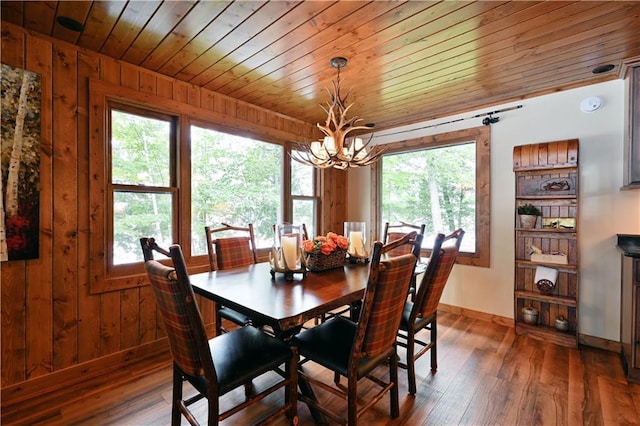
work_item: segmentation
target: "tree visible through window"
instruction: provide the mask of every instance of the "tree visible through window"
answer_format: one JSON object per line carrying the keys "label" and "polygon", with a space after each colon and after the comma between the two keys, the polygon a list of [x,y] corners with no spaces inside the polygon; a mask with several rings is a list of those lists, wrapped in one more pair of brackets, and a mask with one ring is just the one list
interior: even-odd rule
{"label": "tree visible through window", "polygon": [[371,215],[380,230],[386,222],[396,224],[401,221],[408,223],[426,225],[423,247],[427,253],[433,244],[433,238],[437,232],[449,233],[460,227],[465,230],[460,253],[456,261],[461,264],[486,267],[490,266],[490,214],[491,187],[490,142],[491,130],[489,125],[393,142],[386,145],[388,150],[380,162],[373,166],[372,186],[379,189],[373,193],[374,199]]}
{"label": "tree visible through window", "polygon": [[143,236],[153,236],[159,244],[167,247],[174,242],[173,227],[173,200],[175,192],[175,173],[172,166],[171,153],[174,148],[174,125],[171,117],[144,111],[144,115],[117,107],[110,110],[111,124],[110,145],[111,175],[112,224],[113,252],[109,254],[114,265],[143,261],[139,240]]}
{"label": "tree visible through window", "polygon": [[[273,225],[280,222],[305,221],[310,232],[314,229],[319,202],[315,185],[315,172],[298,168],[290,170],[291,161],[287,152],[293,144],[276,138],[267,127],[258,124],[245,128],[243,119],[237,119],[238,131],[234,131],[230,124],[221,125],[210,111],[196,109],[197,118],[185,113],[186,108],[180,102],[150,101],[148,96],[119,87],[118,99],[112,97],[112,86],[93,80],[90,84],[90,145],[89,149],[90,253],[91,293],[97,293],[141,286],[145,281],[140,237],[154,237],[163,248],[180,243],[188,265],[195,270],[204,270],[207,265],[204,227],[222,222],[239,225],[254,224],[262,258],[273,244]],[[296,200],[292,201],[291,190],[296,191]]]}
{"label": "tree visible through window", "polygon": [[284,150],[282,146],[221,132],[212,129],[191,125],[191,227],[192,255],[206,254],[205,226],[218,226],[222,222],[237,226],[253,224],[258,247],[271,247],[273,240],[273,226],[281,216],[282,184],[282,177]]}
{"label": "tree visible through window", "polygon": [[414,224],[426,224],[424,248],[432,248],[434,233],[441,232],[447,234],[461,227],[466,231],[461,250],[474,253],[475,245],[476,190],[475,184],[476,154],[475,141],[455,145],[438,147],[407,152],[385,155],[382,161],[382,187],[381,214],[382,222],[397,223],[401,221]]}
{"label": "tree visible through window", "polygon": [[317,174],[317,169],[311,166],[303,164],[297,161],[291,161],[291,188],[292,210],[292,223],[300,224],[304,223],[311,238],[316,235],[318,199],[315,182],[315,178]]}

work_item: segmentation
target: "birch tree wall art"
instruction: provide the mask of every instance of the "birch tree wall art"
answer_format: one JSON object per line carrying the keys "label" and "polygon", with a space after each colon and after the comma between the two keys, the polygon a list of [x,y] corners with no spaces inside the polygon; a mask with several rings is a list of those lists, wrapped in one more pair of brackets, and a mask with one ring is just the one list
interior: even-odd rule
{"label": "birch tree wall art", "polygon": [[2,196],[0,200],[0,261],[28,259],[39,258],[39,200],[40,178],[40,122],[41,78],[39,74],[2,64],[0,76],[1,84],[1,169],[0,189]]}

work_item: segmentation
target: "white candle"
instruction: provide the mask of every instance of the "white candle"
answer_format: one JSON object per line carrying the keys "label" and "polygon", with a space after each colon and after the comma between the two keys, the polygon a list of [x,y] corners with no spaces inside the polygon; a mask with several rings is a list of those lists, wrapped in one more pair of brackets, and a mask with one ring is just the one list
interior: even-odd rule
{"label": "white candle", "polygon": [[282,250],[286,268],[291,270],[300,268],[297,264],[297,239],[298,239],[296,235],[290,236],[283,235],[281,238]]}
{"label": "white candle", "polygon": [[351,247],[350,254],[355,254],[357,255],[364,252],[364,247],[362,233],[361,231],[350,231],[349,238]]}

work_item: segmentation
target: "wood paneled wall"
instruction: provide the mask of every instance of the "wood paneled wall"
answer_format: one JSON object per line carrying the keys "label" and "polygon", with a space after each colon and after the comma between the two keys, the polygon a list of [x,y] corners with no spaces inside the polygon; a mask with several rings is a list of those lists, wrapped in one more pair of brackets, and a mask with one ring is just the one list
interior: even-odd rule
{"label": "wood paneled wall", "polygon": [[[224,114],[225,118],[243,125],[253,123],[252,127],[276,138],[295,140],[313,135],[314,126],[181,82],[145,70],[141,68],[24,31],[25,30],[2,21],[2,63],[42,74],[41,207],[40,258],[34,260],[3,262],[1,266],[1,340],[2,388],[93,361],[99,363],[102,358],[149,344],[163,336],[149,286],[93,295],[89,294],[89,139],[88,132],[89,78],[182,102],[190,112],[195,108]],[[336,212],[336,205],[344,205],[344,201],[326,201],[329,213],[323,213],[327,226],[342,225],[346,212]],[[337,175],[333,173],[329,179],[331,187],[323,191],[325,195],[338,188],[337,194],[344,194],[346,174]]]}

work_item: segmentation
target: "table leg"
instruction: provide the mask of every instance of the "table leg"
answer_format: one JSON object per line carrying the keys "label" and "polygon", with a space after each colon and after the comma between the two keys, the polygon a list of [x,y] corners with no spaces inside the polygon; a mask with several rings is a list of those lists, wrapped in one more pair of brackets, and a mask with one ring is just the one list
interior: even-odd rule
{"label": "table leg", "polygon": [[[317,397],[315,395],[311,386],[307,381],[303,380],[298,380],[298,386],[302,395],[306,396],[306,397],[317,401]],[[322,425],[327,425],[328,423],[324,415],[320,412],[319,412],[311,406],[307,405],[314,420],[315,424]],[[302,364],[298,366],[298,371],[303,371]]]}

